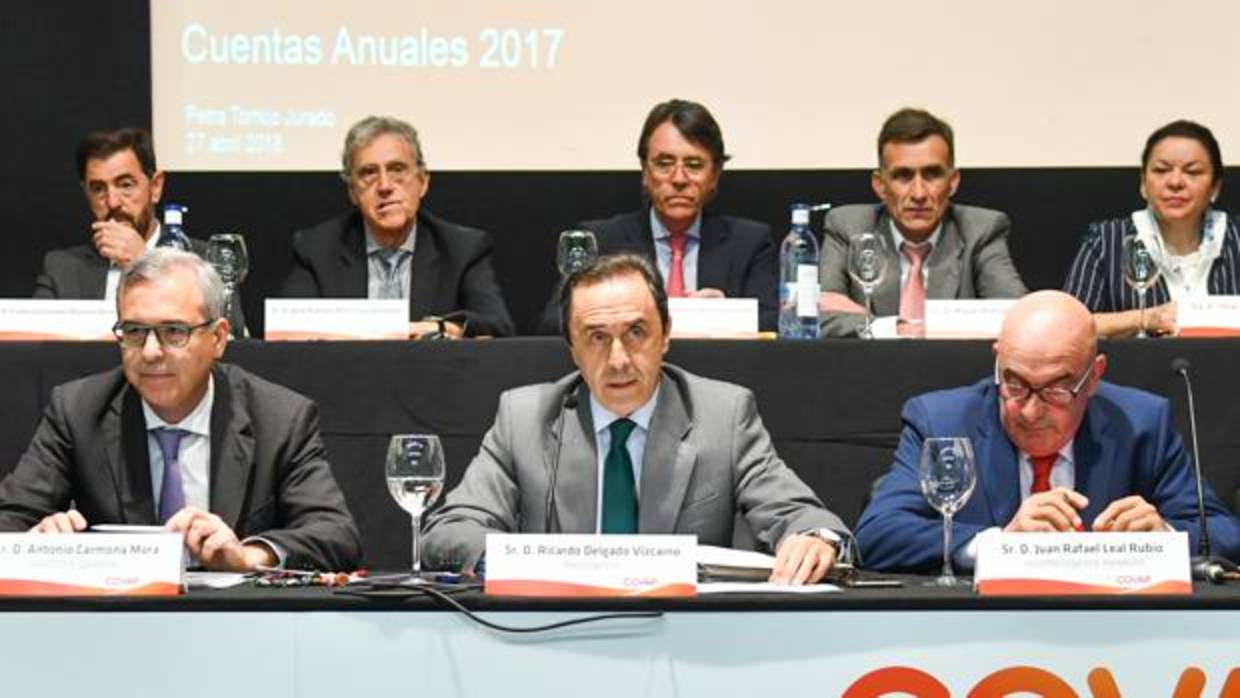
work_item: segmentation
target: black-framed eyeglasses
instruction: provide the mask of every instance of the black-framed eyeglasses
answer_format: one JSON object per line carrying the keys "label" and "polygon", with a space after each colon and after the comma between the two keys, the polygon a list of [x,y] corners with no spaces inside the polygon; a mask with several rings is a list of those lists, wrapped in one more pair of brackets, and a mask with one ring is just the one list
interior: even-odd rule
{"label": "black-framed eyeglasses", "polygon": [[213,325],[218,320],[212,319],[197,324],[177,323],[167,323],[155,325],[118,321],[112,328],[113,333],[122,345],[127,348],[141,348],[145,346],[152,331],[156,334],[157,339],[161,346],[173,348],[183,348],[188,344],[194,331]]}
{"label": "black-framed eyeglasses", "polygon": [[1061,407],[1071,404],[1083,390],[1097,361],[1096,357],[1091,360],[1082,374],[1070,388],[1058,382],[1038,387],[1034,387],[1018,377],[1012,376],[1004,376],[996,358],[994,380],[1002,397],[1022,404],[1035,394],[1046,404]]}

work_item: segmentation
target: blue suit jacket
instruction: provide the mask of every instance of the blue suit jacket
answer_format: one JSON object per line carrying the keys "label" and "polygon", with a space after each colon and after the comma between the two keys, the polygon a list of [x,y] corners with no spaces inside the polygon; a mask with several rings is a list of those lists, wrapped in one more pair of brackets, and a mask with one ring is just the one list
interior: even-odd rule
{"label": "blue suit jacket", "polygon": [[[1018,453],[1001,425],[994,382],[988,379],[966,387],[926,394],[909,400],[902,411],[904,426],[894,463],[856,527],[856,538],[866,567],[883,570],[925,572],[937,571],[942,559],[942,518],[925,502],[919,486],[918,466],[923,439],[932,436],[968,436],[972,441],[978,466],[978,483],[970,500],[953,519],[953,555],[983,529],[1008,524],[1020,506]],[[1155,506],[1171,527],[1189,532],[1191,550],[1196,551],[1198,528],[1192,463],[1173,424],[1167,400],[1143,391],[1102,382],[1090,401],[1074,442],[1076,489],[1090,500],[1081,517],[1087,525],[1113,501],[1136,493]],[[1206,501],[1213,553],[1233,560],[1240,556],[1240,522],[1219,501],[1206,485]]]}

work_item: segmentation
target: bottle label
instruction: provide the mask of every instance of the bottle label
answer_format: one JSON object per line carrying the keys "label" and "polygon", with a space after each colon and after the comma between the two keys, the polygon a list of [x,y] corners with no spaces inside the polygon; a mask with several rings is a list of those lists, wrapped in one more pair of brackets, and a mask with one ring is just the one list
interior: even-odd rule
{"label": "bottle label", "polygon": [[817,265],[809,265],[803,264],[797,266],[797,317],[818,317],[818,301],[820,290]]}

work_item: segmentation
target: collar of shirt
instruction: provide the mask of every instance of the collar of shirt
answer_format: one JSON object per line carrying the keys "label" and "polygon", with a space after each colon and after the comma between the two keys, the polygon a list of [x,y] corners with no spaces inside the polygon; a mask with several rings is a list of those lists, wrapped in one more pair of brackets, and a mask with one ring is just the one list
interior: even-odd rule
{"label": "collar of shirt", "polygon": [[[901,277],[901,288],[905,283],[910,265],[909,259],[901,252],[901,243],[908,242],[898,228],[894,220],[889,217],[889,233],[891,237],[893,248],[900,263]],[[920,245],[931,245],[931,254],[942,232],[943,225],[941,220],[930,236]],[[922,272],[924,278],[928,278],[929,265],[923,261]]]}
{"label": "collar of shirt", "polygon": [[[599,403],[591,393],[589,400],[594,428],[597,451],[596,525],[595,532],[601,532],[602,505],[605,463],[610,447],[611,434],[609,428],[614,421],[621,418]],[[636,424],[636,428],[630,434],[626,444],[633,467],[634,482],[640,499],[640,487],[645,445],[649,431],[650,424],[662,387],[661,381],[650,399],[627,417]]]}
{"label": "collar of shirt", "polygon": [[[652,206],[649,210],[650,223],[653,235],[653,239],[657,242],[666,242],[670,244],[671,233],[667,229],[662,223]],[[701,221],[702,217],[700,212],[686,231],[686,235],[695,240],[700,240]]]}
{"label": "collar of shirt", "polygon": [[212,413],[214,398],[214,378],[209,373],[207,390],[203,397],[198,404],[186,417],[176,424],[169,424],[157,415],[155,411],[143,399],[142,406],[145,420],[148,431],[160,428],[173,428],[180,429],[195,435],[210,437],[210,418]]}
{"label": "collar of shirt", "polygon": [[[1064,445],[1059,451],[1050,475],[1050,488],[1063,487],[1075,491],[1074,438]],[[1020,450],[1019,455],[1019,470],[1021,494],[1021,501],[1030,496],[1033,482],[1033,467],[1030,455]],[[1030,399],[1041,399],[1030,396]]]}
{"label": "collar of shirt", "polygon": [[[412,255],[415,249],[416,237],[416,220],[410,227],[403,241],[397,248],[405,250]],[[365,249],[367,257],[370,257],[374,252],[384,248],[376,242],[376,239],[368,225],[364,226],[365,234]]]}

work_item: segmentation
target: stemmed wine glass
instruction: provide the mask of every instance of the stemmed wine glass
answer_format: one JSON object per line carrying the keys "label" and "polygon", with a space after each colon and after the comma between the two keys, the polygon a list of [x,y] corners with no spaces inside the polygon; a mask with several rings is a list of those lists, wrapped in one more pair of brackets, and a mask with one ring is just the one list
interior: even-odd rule
{"label": "stemmed wine glass", "polygon": [[[209,238],[206,255],[207,261],[217,270],[225,289],[225,316],[231,320],[236,291],[247,275],[248,269],[248,255],[244,238],[241,234],[222,233],[213,235]],[[232,337],[237,338],[243,337],[244,329],[238,322],[232,329]]]}
{"label": "stemmed wine glass", "polygon": [[921,489],[928,503],[943,516],[943,563],[941,576],[928,584],[934,586],[953,586],[959,583],[953,572],[951,560],[951,528],[954,514],[962,508],[971,496],[976,484],[977,474],[972,446],[968,437],[935,437],[924,440],[921,455],[919,472]]}
{"label": "stemmed wine glass", "polygon": [[597,241],[592,231],[585,230],[566,230],[561,232],[558,239],[556,263],[560,274],[565,277],[595,260],[598,255]]}
{"label": "stemmed wine glass", "polygon": [[865,297],[865,322],[860,334],[861,339],[872,339],[872,294],[875,287],[882,281],[886,262],[880,237],[873,233],[864,233],[850,238],[847,269],[850,276],[854,282],[861,286]]}
{"label": "stemmed wine glass", "polygon": [[439,436],[424,434],[399,434],[392,436],[387,453],[385,470],[388,489],[397,504],[411,515],[412,524],[411,573],[408,582],[413,583],[422,583],[421,553],[420,546],[422,514],[439,498],[443,488],[445,475],[445,459]]}
{"label": "stemmed wine glass", "polygon": [[1142,338],[1147,337],[1144,316],[1146,305],[1145,292],[1157,282],[1161,272],[1157,262],[1146,244],[1135,235],[1124,238],[1122,245],[1122,262],[1125,280],[1138,296],[1139,322],[1137,337]]}

